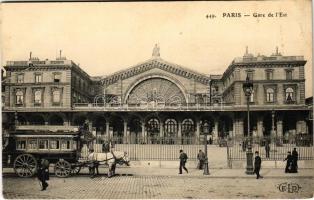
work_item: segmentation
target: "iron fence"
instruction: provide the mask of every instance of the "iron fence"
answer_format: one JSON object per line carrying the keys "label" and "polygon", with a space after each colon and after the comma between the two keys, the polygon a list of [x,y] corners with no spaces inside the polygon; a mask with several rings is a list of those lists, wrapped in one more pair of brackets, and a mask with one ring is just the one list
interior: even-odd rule
{"label": "iron fence", "polygon": [[249,140],[251,139],[252,143],[252,149],[253,153],[257,150],[263,160],[284,160],[287,156],[287,152],[290,151],[292,152],[295,147],[298,152],[299,156],[299,160],[310,160],[314,159],[313,137],[310,135],[304,135],[300,134],[300,135],[280,137],[254,137],[250,138],[246,137],[237,137],[227,140],[228,154],[228,160],[246,160],[246,153]]}

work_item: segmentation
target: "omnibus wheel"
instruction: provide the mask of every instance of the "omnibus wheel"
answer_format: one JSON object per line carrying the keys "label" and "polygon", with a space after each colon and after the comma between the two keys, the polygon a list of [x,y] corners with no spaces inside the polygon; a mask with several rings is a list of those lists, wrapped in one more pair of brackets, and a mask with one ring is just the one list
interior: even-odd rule
{"label": "omnibus wheel", "polygon": [[71,168],[71,164],[69,162],[62,159],[60,160],[56,163],[54,168],[55,174],[57,177],[61,177],[63,178],[68,177],[71,173],[72,169]]}
{"label": "omnibus wheel", "polygon": [[20,177],[24,177],[24,178],[28,177],[32,177],[36,172],[37,168],[37,163],[36,159],[33,155],[29,154],[20,154],[14,161],[14,170],[16,174]]}

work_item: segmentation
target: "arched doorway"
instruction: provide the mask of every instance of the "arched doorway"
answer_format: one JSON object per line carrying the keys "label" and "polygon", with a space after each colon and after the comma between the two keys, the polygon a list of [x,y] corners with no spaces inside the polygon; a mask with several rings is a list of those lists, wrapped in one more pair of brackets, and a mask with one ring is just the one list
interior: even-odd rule
{"label": "arched doorway", "polygon": [[134,118],[131,118],[129,126],[130,126],[130,143],[133,144],[138,144],[142,143],[142,136],[141,138],[142,130],[142,124],[140,118],[136,117],[132,117]]}
{"label": "arched doorway", "polygon": [[190,118],[189,118],[182,120],[182,143],[185,144],[193,144],[195,132],[195,125],[194,121]]}
{"label": "arched doorway", "polygon": [[165,138],[164,139],[166,144],[174,144],[175,142],[174,140],[178,133],[178,129],[177,122],[175,119],[171,118],[170,119],[166,119],[164,123],[164,129],[165,133],[164,134]]}
{"label": "arched doorway", "polygon": [[45,120],[43,116],[38,114],[33,114],[35,115],[31,115],[29,121],[30,125],[45,125]]}
{"label": "arched doorway", "polygon": [[218,137],[221,138],[225,138],[229,136],[229,137],[232,136],[233,128],[233,121],[231,117],[224,115],[219,118],[218,129]]}
{"label": "arched doorway", "polygon": [[158,139],[160,131],[160,124],[159,119],[155,118],[149,118],[151,119],[147,120],[146,127],[147,132],[147,136],[148,142],[154,144],[158,142]]}
{"label": "arched doorway", "polygon": [[112,141],[117,144],[121,144],[123,143],[124,131],[124,120],[120,117],[116,115],[113,115],[110,120],[110,132],[112,132]]}

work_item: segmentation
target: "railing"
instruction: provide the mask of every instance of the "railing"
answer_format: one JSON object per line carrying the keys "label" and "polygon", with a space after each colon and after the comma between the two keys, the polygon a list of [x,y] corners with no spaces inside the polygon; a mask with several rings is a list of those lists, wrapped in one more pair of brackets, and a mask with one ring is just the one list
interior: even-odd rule
{"label": "railing", "polygon": [[51,131],[55,132],[56,131],[78,131],[78,126],[71,126],[55,125],[17,125],[16,128],[16,130],[36,130]]}
{"label": "railing", "polygon": [[[310,135],[299,134],[294,136],[293,135],[284,137],[252,137],[252,152],[258,151],[263,160],[284,160],[287,156],[287,152],[292,151],[295,147],[299,154],[299,160],[310,160],[314,159],[313,137]],[[228,147],[228,160],[246,160],[246,153],[248,145],[249,138],[245,137],[237,137],[235,138],[229,139],[227,143]],[[267,143],[269,146],[269,156],[267,156],[266,149]]]}

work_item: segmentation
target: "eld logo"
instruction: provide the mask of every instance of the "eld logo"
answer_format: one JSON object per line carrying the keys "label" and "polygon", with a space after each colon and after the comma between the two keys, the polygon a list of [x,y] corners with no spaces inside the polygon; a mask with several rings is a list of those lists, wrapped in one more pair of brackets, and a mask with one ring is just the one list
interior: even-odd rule
{"label": "eld logo", "polygon": [[298,192],[301,188],[298,184],[294,183],[290,183],[284,182],[286,183],[282,183],[278,185],[278,188],[280,192],[296,193],[298,193]]}

